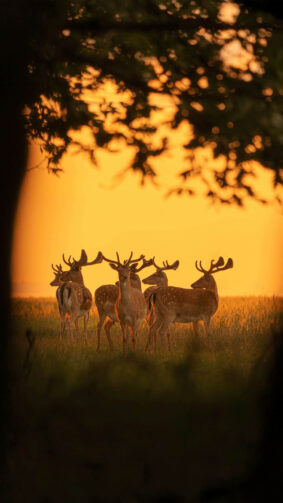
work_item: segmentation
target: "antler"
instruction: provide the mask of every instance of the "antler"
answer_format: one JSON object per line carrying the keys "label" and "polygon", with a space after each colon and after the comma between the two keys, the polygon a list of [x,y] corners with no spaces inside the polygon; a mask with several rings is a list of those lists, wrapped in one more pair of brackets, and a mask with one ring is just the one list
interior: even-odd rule
{"label": "antler", "polygon": [[85,251],[86,250],[82,250],[81,258],[79,262],[79,265],[82,266],[87,266],[95,264],[100,263],[103,261],[103,256],[101,251],[98,252],[97,256],[93,261],[89,262],[88,261],[87,255]]}
{"label": "antler", "polygon": [[177,260],[172,264],[171,265],[167,262],[169,261],[163,261],[163,267],[159,267],[155,262],[155,257],[153,257],[153,264],[159,272],[160,271],[173,269],[176,270],[178,268],[179,264],[179,260]]}
{"label": "antler", "polygon": [[60,264],[61,265],[56,265],[56,267],[52,266],[54,265],[52,263],[51,266],[53,270],[55,273],[56,274],[64,272],[62,270],[62,265]]}
{"label": "antler", "polygon": [[[202,265],[201,261],[199,261],[199,267],[197,260],[195,263],[195,267],[201,272],[205,274],[212,274],[219,271],[228,269],[233,267],[233,262],[232,258],[229,258],[225,266],[224,265],[224,260],[222,256],[221,255],[215,264],[215,260],[211,260],[210,268],[207,270],[204,269]],[[223,266],[225,267],[220,267]]]}
{"label": "antler", "polygon": [[116,256],[117,254],[118,261],[114,260],[115,259],[111,260],[107,258],[102,254],[102,260],[105,260],[106,261],[114,264],[121,265],[121,264],[118,253],[116,251]]}
{"label": "antler", "polygon": [[176,270],[178,268],[179,264],[179,260],[176,260],[173,264],[169,265],[168,262],[169,261],[163,261],[163,266],[165,266],[161,269],[163,270],[168,270],[172,269]]}
{"label": "antler", "polygon": [[68,264],[69,268],[70,266],[71,268],[74,263],[74,258],[72,263],[71,261],[71,254],[68,259],[69,260],[66,260],[64,254],[62,256],[63,260],[67,266]]}
{"label": "antler", "polygon": [[103,259],[102,253],[98,252],[97,256],[93,261],[89,262],[88,263],[88,258],[86,253],[84,249],[81,250],[81,255],[79,260],[72,259],[72,262],[71,259],[71,254],[68,259],[69,260],[66,260],[64,254],[62,255],[63,259],[64,262],[71,268],[75,268],[83,266],[92,265],[97,263],[101,263]]}
{"label": "antler", "polygon": [[84,265],[87,261],[87,255],[84,249],[81,250],[81,255],[79,260],[72,259],[74,260],[74,263],[77,267],[78,266]]}
{"label": "antler", "polygon": [[[219,271],[222,271],[228,269],[233,268],[233,260],[230,256],[230,258],[228,258],[226,265],[225,265],[224,264],[224,260],[221,256],[222,260],[222,262],[220,264],[218,263],[214,265],[214,269],[216,266],[217,268],[211,272],[214,273]],[[223,267],[219,267],[223,265]]]}
{"label": "antler", "polygon": [[143,264],[138,268],[137,269],[138,263],[132,264],[131,268],[132,272],[136,273],[142,270],[142,269],[151,265],[154,265],[154,261],[153,263],[154,258],[147,260],[144,257],[143,262]]}
{"label": "antler", "polygon": [[113,264],[119,265],[125,265],[123,266],[129,265],[129,264],[134,262],[138,262],[146,256],[142,255],[138,258],[136,259],[132,259],[133,252],[132,251],[128,260],[124,260],[122,264],[120,260],[118,252],[116,252],[116,255],[118,260],[111,260],[107,258],[102,254],[102,259]]}
{"label": "antler", "polygon": [[[139,258],[135,259],[132,259],[133,252],[131,252],[129,259],[124,261],[124,265],[129,265],[129,264],[134,262],[138,262],[146,257],[142,254],[141,254]],[[117,255],[118,257],[118,254]]]}

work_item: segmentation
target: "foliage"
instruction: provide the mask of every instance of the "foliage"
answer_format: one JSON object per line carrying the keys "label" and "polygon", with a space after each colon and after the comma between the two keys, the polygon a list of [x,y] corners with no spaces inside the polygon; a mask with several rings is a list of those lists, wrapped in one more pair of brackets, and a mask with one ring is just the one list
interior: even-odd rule
{"label": "foliage", "polygon": [[[129,502],[206,501],[201,495],[205,489],[246,479],[256,462],[262,428],[259,409],[272,354],[270,327],[278,327],[282,313],[282,298],[221,298],[221,305],[212,322],[212,337],[208,342],[204,335],[195,340],[190,325],[172,327],[173,350],[170,355],[160,352],[145,356],[145,328],[139,333],[137,354],[122,358],[119,327],[114,327],[115,352],[111,355],[105,340],[102,354],[95,353],[95,326],[97,321],[92,312],[88,344],[82,340],[72,343],[67,337],[59,341],[59,319],[55,302],[47,299],[25,300],[13,300],[13,320],[12,355],[10,372],[13,379],[11,388],[12,422],[9,426],[9,468],[5,478],[6,500],[11,502],[32,501]],[[27,328],[35,335],[35,341],[29,364],[26,365],[27,342],[24,335]],[[238,494],[232,499],[226,496],[225,501],[254,501]]]}
{"label": "foliage", "polygon": [[[98,148],[121,149],[126,145],[132,147],[133,157],[130,168],[150,179],[156,177],[153,159],[171,149],[170,134],[182,124],[189,123],[193,129],[184,143],[184,162],[177,185],[171,192],[193,194],[193,180],[198,179],[204,183],[206,196],[214,200],[241,205],[244,197],[258,198],[255,189],[256,166],[263,166],[272,173],[274,187],[282,185],[282,126],[283,120],[282,33],[282,21],[271,13],[261,10],[266,2],[243,2],[233,3],[234,15],[231,19],[223,17],[223,1],[145,0],[105,1],[89,0],[47,0],[39,2],[33,0],[24,5],[24,19],[28,28],[29,50],[29,63],[27,73],[25,120],[27,133],[32,138],[39,138],[48,160],[48,167],[56,173],[60,169],[62,157],[67,151],[84,150],[95,163],[95,153]],[[205,147],[210,154],[206,165],[200,160],[199,153]],[[165,122],[156,112],[164,108],[171,111]],[[77,133],[84,125],[88,134],[87,142]],[[235,52],[240,54],[242,65],[237,59]],[[213,164],[213,159],[221,160],[221,164]],[[103,97],[98,92],[104,88]]]}

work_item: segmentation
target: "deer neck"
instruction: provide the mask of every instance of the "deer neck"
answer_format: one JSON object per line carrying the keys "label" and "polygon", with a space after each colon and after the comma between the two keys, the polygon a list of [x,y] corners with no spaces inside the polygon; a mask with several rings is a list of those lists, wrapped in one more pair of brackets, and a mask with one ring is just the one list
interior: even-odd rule
{"label": "deer neck", "polygon": [[119,297],[123,300],[128,301],[131,297],[131,292],[132,288],[130,278],[130,276],[128,276],[126,280],[127,281],[119,281]]}
{"label": "deer neck", "polygon": [[209,291],[213,293],[215,297],[217,304],[218,306],[219,300],[218,291],[216,282],[212,276],[213,280],[213,285],[206,289]]}
{"label": "deer neck", "polygon": [[71,277],[72,281],[79,284],[83,286],[85,286],[84,283],[83,276],[81,272],[82,271],[77,271],[73,273]]}
{"label": "deer neck", "polygon": [[141,281],[138,275],[134,273],[131,273],[130,276],[130,282],[132,287],[141,290]]}
{"label": "deer neck", "polygon": [[166,275],[165,274],[162,280],[161,280],[160,285],[157,286],[168,287],[168,279]]}

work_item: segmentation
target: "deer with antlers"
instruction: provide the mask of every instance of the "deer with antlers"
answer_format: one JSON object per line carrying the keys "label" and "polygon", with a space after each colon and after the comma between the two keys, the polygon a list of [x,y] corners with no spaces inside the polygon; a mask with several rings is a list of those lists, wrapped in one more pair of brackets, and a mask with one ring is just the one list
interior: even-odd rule
{"label": "deer with antlers", "polygon": [[[148,312],[147,310],[147,315],[146,320],[149,326],[149,327],[153,324],[155,316],[154,315],[154,311],[150,305],[149,300],[151,295],[157,288],[162,287],[168,287],[168,280],[165,270],[176,270],[179,265],[179,260],[176,260],[173,264],[169,265],[168,261],[163,261],[163,267],[158,266],[155,261],[155,256],[152,260],[156,269],[155,273],[142,280],[143,283],[149,285],[153,285],[149,287],[144,291],[144,296],[146,301]],[[167,335],[168,345],[170,349],[170,336],[168,331]],[[156,333],[154,339],[155,349],[156,347]]]}
{"label": "deer with antlers", "polygon": [[203,321],[206,334],[208,337],[211,317],[214,315],[218,308],[219,299],[216,282],[212,275],[217,272],[226,270],[233,267],[233,261],[230,257],[224,266],[224,259],[220,256],[217,262],[212,259],[210,267],[207,271],[202,266],[202,264],[195,263],[196,267],[203,275],[195,282],[191,285],[192,289],[187,289],[175,287],[162,287],[152,293],[150,299],[154,304],[155,320],[149,330],[148,343],[147,348],[151,348],[153,335],[159,330],[160,335],[164,346],[164,336],[167,332],[171,323],[174,322],[184,323],[193,322],[196,333],[198,331],[197,324],[199,321]]}
{"label": "deer with antlers", "polygon": [[[115,313],[115,307],[119,292],[119,281],[117,281],[115,285],[111,284],[107,285],[103,285],[96,289],[94,296],[95,296],[95,303],[97,307],[99,317],[99,321],[97,327],[97,351],[100,351],[100,344],[101,332],[105,319],[108,318],[104,326],[104,328],[109,344],[110,350],[113,350],[113,345],[110,333],[111,328],[118,320]],[[130,264],[130,282],[132,287],[141,291],[141,281],[137,273],[141,271],[144,268],[153,265],[153,259],[147,260],[143,258],[143,263],[139,268],[137,263]]]}
{"label": "deer with antlers", "polygon": [[133,349],[135,349],[136,336],[138,328],[145,317],[146,317],[147,309],[146,303],[141,289],[135,288],[131,285],[130,274],[131,276],[131,264],[137,263],[145,257],[142,255],[137,259],[132,259],[133,252],[131,252],[129,259],[125,260],[122,265],[118,253],[116,253],[117,257],[117,261],[108,259],[103,255],[103,260],[107,261],[112,268],[118,272],[119,279],[118,296],[115,306],[115,314],[120,323],[123,335],[123,353],[125,354],[128,349],[129,334],[132,336]]}
{"label": "deer with antlers", "polygon": [[51,282],[51,286],[58,286],[56,293],[56,296],[61,319],[61,327],[60,336],[63,335],[67,318],[69,333],[73,339],[72,327],[72,323],[75,323],[76,332],[77,338],[79,334],[78,325],[78,318],[83,316],[84,320],[84,335],[87,340],[87,326],[89,317],[89,313],[92,303],[92,295],[88,288],[85,287],[83,277],[81,271],[81,267],[97,264],[102,262],[102,255],[100,251],[97,256],[93,261],[89,262],[85,250],[82,250],[80,259],[78,261],[70,257],[66,261],[63,253],[63,260],[70,267],[69,271],[63,271],[61,265],[54,267],[52,263],[52,268],[55,274],[55,279]]}

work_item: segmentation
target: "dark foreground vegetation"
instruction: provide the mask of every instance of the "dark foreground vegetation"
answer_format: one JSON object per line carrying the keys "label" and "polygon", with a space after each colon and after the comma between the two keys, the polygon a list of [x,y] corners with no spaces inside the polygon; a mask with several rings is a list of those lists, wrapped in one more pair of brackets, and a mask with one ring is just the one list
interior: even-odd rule
{"label": "dark foreground vegetation", "polygon": [[279,331],[283,299],[246,298],[224,299],[214,320],[211,339],[207,340],[203,334],[196,340],[190,325],[171,327],[173,346],[170,356],[160,350],[149,355],[143,352],[147,327],[140,332],[137,352],[123,358],[119,326],[113,328],[113,339],[117,344],[112,354],[105,343],[100,354],[95,353],[95,327],[97,321],[93,312],[88,343],[83,340],[72,342],[67,337],[62,340],[58,337],[59,320],[55,303],[50,300],[15,300],[13,306],[14,327],[10,374],[11,384],[11,422],[7,436],[9,454],[4,487],[7,502],[136,502],[261,501],[253,479],[259,468],[266,417],[261,413],[266,400],[275,345],[270,329]]}

